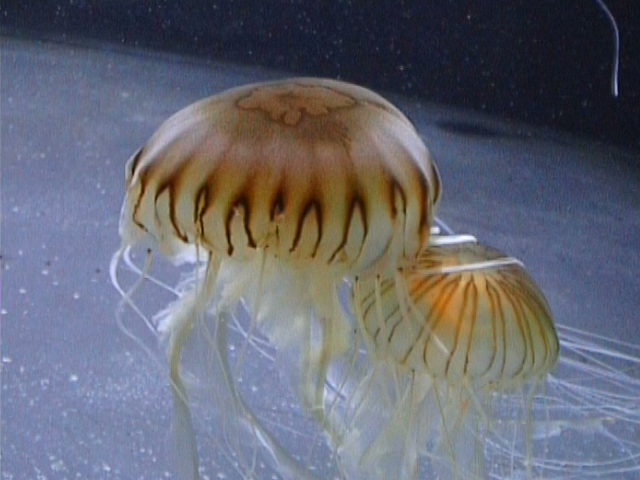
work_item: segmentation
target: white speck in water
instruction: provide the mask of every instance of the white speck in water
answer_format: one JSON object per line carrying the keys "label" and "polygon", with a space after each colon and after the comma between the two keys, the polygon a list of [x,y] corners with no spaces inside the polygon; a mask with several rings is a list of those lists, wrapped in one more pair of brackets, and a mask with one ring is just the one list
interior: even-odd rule
{"label": "white speck in water", "polygon": [[71,374],[69,377],[69,382],[77,382],[79,378],[76,374]]}
{"label": "white speck in water", "polygon": [[111,466],[104,462],[102,464],[102,470],[106,472],[110,472],[111,470]]}
{"label": "white speck in water", "polygon": [[19,293],[23,295],[27,293],[27,290],[23,287],[19,288]]}
{"label": "white speck in water", "polygon": [[7,315],[8,313],[9,312],[5,309],[3,307],[0,311],[0,314],[3,315]]}
{"label": "white speck in water", "polygon": [[41,272],[41,274],[45,276],[49,274],[49,270],[47,269],[42,269]]}
{"label": "white speck in water", "polygon": [[80,294],[78,292],[74,292],[73,294],[73,298],[76,300],[80,298]]}
{"label": "white speck in water", "polygon": [[65,464],[64,464],[63,460],[59,459],[56,460],[55,457],[50,457],[51,462],[52,460],[51,466],[51,470],[55,471],[57,472],[66,470]]}
{"label": "white speck in water", "polygon": [[19,249],[18,251],[18,255],[21,256],[23,256],[24,253],[22,249]]}
{"label": "white speck in water", "polygon": [[252,392],[254,392],[254,393],[258,391],[258,387],[255,385],[251,385],[251,387],[250,387]]}
{"label": "white speck in water", "polygon": [[34,468],[36,471],[36,480],[47,480],[47,478],[38,468],[34,466]]}
{"label": "white speck in water", "polygon": [[2,358],[2,362],[5,363],[12,363],[12,358],[7,356],[3,356]]}

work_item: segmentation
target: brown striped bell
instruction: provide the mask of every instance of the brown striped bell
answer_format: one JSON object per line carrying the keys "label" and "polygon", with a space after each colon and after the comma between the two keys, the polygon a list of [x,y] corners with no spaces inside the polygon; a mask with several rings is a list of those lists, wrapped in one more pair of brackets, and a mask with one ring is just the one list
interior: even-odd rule
{"label": "brown striped bell", "polygon": [[441,191],[439,176],[430,154],[410,121],[397,108],[372,91],[347,83],[325,79],[300,78],[235,88],[196,103],[170,117],[128,163],[126,176],[127,188],[120,229],[125,243],[132,244],[146,237],[157,243],[166,254],[173,255],[195,244],[221,257],[248,258],[259,248],[295,265],[311,262],[337,266],[344,272],[356,272],[383,265],[395,267],[402,258],[413,259],[427,239]]}
{"label": "brown striped bell", "polygon": [[491,384],[500,390],[522,386],[524,382],[544,375],[552,369],[558,359],[559,343],[549,307],[542,293],[519,261],[496,250],[473,242],[458,244],[429,245],[419,254],[416,264],[390,278],[361,280],[358,285],[356,300],[365,330],[377,356],[436,378],[445,378],[453,383],[466,380],[476,385]]}

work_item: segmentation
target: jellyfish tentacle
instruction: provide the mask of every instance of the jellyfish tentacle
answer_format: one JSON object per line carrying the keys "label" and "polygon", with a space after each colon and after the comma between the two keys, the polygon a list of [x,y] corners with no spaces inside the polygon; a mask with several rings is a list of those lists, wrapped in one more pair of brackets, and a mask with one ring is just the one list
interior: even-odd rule
{"label": "jellyfish tentacle", "polygon": [[261,304],[264,292],[265,271],[267,266],[268,257],[264,249],[259,249],[259,253],[256,260],[259,264],[257,278],[257,284],[255,291],[253,302],[253,308],[254,312],[251,316],[251,320],[248,331],[247,331],[236,362],[235,368],[239,371],[242,367],[250,340],[253,337],[257,327],[258,321],[258,315],[257,313],[261,311]]}
{"label": "jellyfish tentacle", "polygon": [[[334,284],[325,284],[318,282],[317,286],[312,286],[313,294],[319,301],[315,304],[320,307],[317,312],[320,330],[319,334],[320,338],[316,339],[319,345],[314,347],[314,339],[310,338],[310,347],[308,355],[305,355],[304,378],[306,389],[307,402],[312,412],[321,423],[326,416],[324,399],[330,365],[332,360],[347,351],[349,334],[348,321],[341,309]],[[313,338],[313,331],[309,328],[309,335]]]}
{"label": "jellyfish tentacle", "polygon": [[[315,476],[299,465],[270,433],[243,398],[232,378],[232,369],[230,363],[227,337],[229,333],[229,319],[225,313],[224,318],[217,322],[215,337],[216,346],[214,353],[221,367],[222,375],[222,380],[231,396],[234,417],[239,419],[269,453],[281,468],[286,479],[317,480]],[[234,445],[234,452],[242,452],[242,445]],[[226,429],[227,422],[224,423]]]}
{"label": "jellyfish tentacle", "polygon": [[191,478],[195,480],[199,478],[196,440],[192,422],[187,390],[185,386],[181,372],[181,361],[183,348],[188,340],[196,322],[201,321],[215,290],[217,276],[219,268],[219,261],[210,254],[204,276],[201,282],[197,281],[193,289],[175,302],[159,328],[168,340],[170,379],[175,413],[173,426],[175,439],[184,449],[190,460],[180,465],[182,476]]}

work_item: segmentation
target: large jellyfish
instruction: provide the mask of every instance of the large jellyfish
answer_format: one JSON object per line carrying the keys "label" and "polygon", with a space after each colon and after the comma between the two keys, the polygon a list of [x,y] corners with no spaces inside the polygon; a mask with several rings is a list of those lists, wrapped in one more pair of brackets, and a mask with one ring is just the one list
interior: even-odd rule
{"label": "large jellyfish", "polygon": [[[126,169],[127,189],[119,227],[124,246],[114,259],[112,273],[131,247],[142,242],[176,260],[191,260],[205,267],[196,269],[196,280],[165,313],[159,328],[168,340],[171,383],[174,391],[179,429],[185,438],[192,438],[187,388],[181,371],[181,356],[192,332],[209,307],[220,320],[243,299],[253,319],[251,330],[260,329],[279,352],[294,350],[300,355],[297,367],[300,395],[307,408],[322,417],[327,371],[333,359],[347,351],[354,330],[338,298],[343,279],[363,275],[390,274],[405,263],[411,263],[429,236],[434,209],[440,195],[439,176],[429,153],[410,121],[390,103],[369,90],[337,81],[300,78],[287,81],[241,87],[194,104],[171,117],[131,159]],[[228,387],[235,409],[242,408],[232,386]],[[225,367],[220,382],[233,383],[229,369]],[[195,456],[185,470],[196,476],[197,462]]]}
{"label": "large jellyfish", "polygon": [[[580,478],[640,472],[638,352],[631,345],[625,354],[615,344],[555,325],[545,298],[518,260],[478,244],[472,236],[454,235],[434,217],[441,194],[440,178],[430,154],[411,122],[389,102],[367,89],[334,80],[300,78],[237,88],[195,103],[168,119],[126,165],[126,192],[120,223],[122,246],[112,259],[111,277],[124,300],[166,344],[175,412],[174,429],[176,466],[182,479],[199,479],[199,453],[193,421],[193,405],[203,393],[217,413],[218,439],[212,440],[241,478],[263,478],[258,457],[267,456],[277,474],[289,479],[318,478],[303,456],[293,453],[272,428],[273,420],[247,402],[241,385],[243,366],[255,354],[261,359],[253,369],[276,365],[291,387],[301,408],[320,433],[304,441],[325,444],[330,471],[344,479],[489,478]],[[152,319],[133,301],[143,283],[154,283],[176,298]],[[194,266],[173,288],[150,274],[155,251],[176,262]],[[595,438],[604,446],[604,456],[586,460],[556,451],[554,441],[567,438],[586,451],[585,438]],[[130,288],[123,288],[119,275],[121,260],[140,277]],[[131,251],[148,248],[143,268],[135,265]],[[243,340],[239,349],[229,340],[234,334]]]}

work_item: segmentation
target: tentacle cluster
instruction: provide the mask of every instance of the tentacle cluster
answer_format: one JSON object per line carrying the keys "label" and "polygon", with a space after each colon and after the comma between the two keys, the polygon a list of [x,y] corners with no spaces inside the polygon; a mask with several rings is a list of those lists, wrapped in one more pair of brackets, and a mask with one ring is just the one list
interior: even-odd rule
{"label": "tentacle cluster", "polygon": [[[616,354],[612,347],[600,349],[565,329],[559,338],[546,300],[519,260],[479,244],[471,235],[455,235],[433,222],[441,194],[440,177],[431,156],[411,122],[389,102],[365,88],[330,80],[303,78],[237,88],[196,103],[168,119],[126,166],[127,191],[119,224],[123,245],[112,261],[111,277],[124,299],[167,344],[171,387],[174,395],[176,449],[181,477],[191,480],[201,478],[193,406],[205,397],[219,435],[212,441],[239,478],[265,478],[267,468],[288,479],[314,479],[317,475],[301,460],[318,448],[342,479],[414,479],[429,471],[443,478],[530,478],[539,477],[582,478],[604,472],[640,472],[639,409],[638,350],[617,359],[632,365],[624,374],[610,366]],[[315,420],[313,439],[292,430],[280,435],[252,400],[241,379],[249,372],[266,365],[277,365],[305,414]],[[599,439],[618,449],[612,460],[585,465],[551,459],[542,437],[552,438],[575,428],[577,422],[595,430]],[[176,288],[169,287],[132,263],[130,249],[142,243],[174,260],[196,263],[194,271]],[[150,321],[132,299],[140,282],[127,291],[120,284],[118,266],[123,258],[127,267],[175,294],[175,302]],[[587,373],[603,382],[594,388],[551,372],[559,361],[559,368]],[[326,437],[324,446],[299,450]],[[291,435],[307,440],[291,443]]]}

